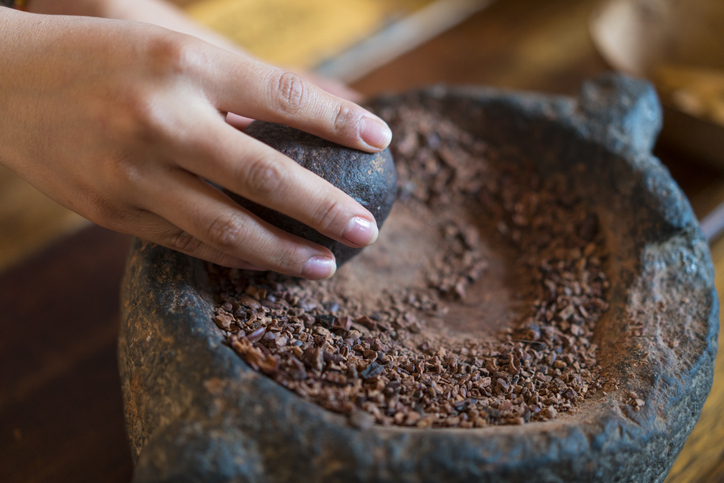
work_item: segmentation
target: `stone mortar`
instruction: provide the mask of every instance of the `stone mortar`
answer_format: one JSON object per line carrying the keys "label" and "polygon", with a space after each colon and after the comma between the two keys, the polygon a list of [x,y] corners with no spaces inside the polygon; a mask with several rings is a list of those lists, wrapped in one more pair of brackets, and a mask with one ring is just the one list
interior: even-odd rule
{"label": "stone mortar", "polygon": [[[596,209],[612,255],[608,263],[610,309],[596,325],[600,364],[618,386],[583,402],[578,412],[551,421],[476,429],[423,429],[374,426],[363,431],[350,427],[346,418],[307,402],[251,368],[227,346],[212,320],[213,299],[205,263],[147,242],[133,241],[122,291],[122,318],[119,352],[126,421],[135,467],[135,483],[168,482],[502,482],[663,481],[696,421],[711,386],[718,333],[718,305],[708,247],[685,196],[650,151],[660,127],[660,107],[650,84],[617,75],[608,75],[585,84],[578,99],[505,92],[488,89],[437,87],[377,99],[370,107],[400,106],[415,99],[494,145],[510,145],[538,161],[542,175],[564,172],[574,176],[584,198]],[[632,390],[646,403],[638,412],[625,402]],[[645,337],[628,336],[628,326],[643,325]],[[675,338],[681,342],[675,348],[668,343]]]}

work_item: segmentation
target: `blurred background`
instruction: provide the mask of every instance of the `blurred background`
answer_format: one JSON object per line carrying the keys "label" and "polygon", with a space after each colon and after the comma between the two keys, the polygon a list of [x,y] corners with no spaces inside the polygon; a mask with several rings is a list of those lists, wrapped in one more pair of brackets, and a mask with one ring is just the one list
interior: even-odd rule
{"label": "blurred background", "polygon": [[[685,189],[700,179],[721,176],[724,165],[724,2],[705,0],[555,0],[543,2],[516,0],[205,0],[173,0],[198,21],[222,33],[258,57],[274,64],[311,71],[349,83],[367,95],[442,82],[492,85],[497,87],[574,94],[583,80],[606,69],[616,69],[654,81],[665,108],[666,121],[659,146],[688,159],[681,165],[671,161],[669,166]],[[74,232],[86,224],[81,218],[49,200],[0,167],[0,270],[11,266],[60,237]],[[714,187],[697,190],[694,207],[709,238],[717,236],[724,225],[724,209],[716,210],[724,194]]]}
{"label": "blurred background", "polygon": [[[620,70],[653,81],[665,107],[664,130],[655,151],[688,196],[709,240],[718,274],[724,269],[724,241],[718,238],[724,216],[724,1],[706,0],[174,0],[194,18],[225,35],[265,61],[341,79],[368,97],[438,83],[487,85],[501,88],[575,95],[583,81],[609,70]],[[0,481],[129,481],[132,470],[125,438],[115,348],[117,334],[118,288],[128,243],[127,237],[99,229],[45,197],[7,170],[0,168]],[[724,382],[722,357],[718,357],[715,384],[701,418],[666,482],[724,481]],[[722,290],[722,277],[717,275],[717,287]]]}
{"label": "blurred background", "polygon": [[[506,88],[574,94],[582,80],[610,67],[652,80],[657,87],[666,110],[666,121],[660,144],[694,160],[691,166],[672,166],[675,176],[680,170],[712,168],[702,178],[721,172],[724,164],[724,3],[707,0],[610,0],[604,1],[438,0],[174,0],[195,19],[230,38],[253,54],[271,63],[314,72],[349,83],[367,95],[442,82],[484,84]],[[44,197],[9,172],[0,167],[0,271],[60,237],[73,232],[86,224],[81,218]],[[701,218],[710,215],[704,224],[706,235],[714,238],[724,225],[724,213],[715,211],[724,194],[706,192],[694,205]],[[683,174],[680,182],[686,187],[690,181]]]}

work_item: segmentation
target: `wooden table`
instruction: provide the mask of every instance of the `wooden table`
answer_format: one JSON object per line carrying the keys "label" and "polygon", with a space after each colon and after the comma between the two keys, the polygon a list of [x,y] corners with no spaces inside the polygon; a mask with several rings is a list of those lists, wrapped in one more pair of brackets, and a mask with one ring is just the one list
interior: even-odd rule
{"label": "wooden table", "polygon": [[[118,290],[129,238],[97,227],[88,227],[0,273],[0,482],[129,482],[133,471],[124,432],[120,387],[116,358],[116,341],[118,322]],[[551,0],[544,2],[503,0],[438,38],[360,80],[354,87],[369,95],[440,82],[482,84],[510,88],[574,94],[582,81],[608,69],[589,41],[586,24],[593,2],[582,0]],[[718,357],[715,383],[700,419],[666,482],[724,481],[724,419],[718,416],[724,409],[724,358]],[[724,199],[724,177],[660,146],[655,152],[663,159],[690,199],[696,213],[702,216]],[[721,293],[724,269],[724,240],[712,243],[712,256],[718,272],[716,283]],[[29,216],[47,216],[49,208],[42,203],[22,207]],[[24,242],[43,236],[40,227],[24,231]]]}

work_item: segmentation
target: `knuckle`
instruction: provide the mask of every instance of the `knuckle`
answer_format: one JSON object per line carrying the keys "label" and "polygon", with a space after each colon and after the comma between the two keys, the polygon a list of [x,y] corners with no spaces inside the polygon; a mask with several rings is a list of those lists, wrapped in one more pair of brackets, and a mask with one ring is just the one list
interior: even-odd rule
{"label": "knuckle", "polygon": [[333,126],[334,132],[339,135],[346,136],[352,136],[356,137],[356,131],[358,122],[354,113],[354,110],[349,106],[345,104],[340,104],[337,108],[337,110]]}
{"label": "knuckle", "polygon": [[305,260],[302,247],[294,246],[286,248],[279,251],[275,258],[275,269],[280,272],[285,273],[293,274],[301,272],[301,268]]}
{"label": "knuckle", "polygon": [[180,126],[178,120],[169,114],[167,98],[159,93],[158,86],[168,85],[169,79],[183,75],[193,62],[185,41],[177,41],[174,35],[171,39],[157,38],[151,41],[146,54],[146,61],[150,68],[150,81],[145,83],[130,83],[120,87],[115,92],[112,100],[113,108],[110,112],[112,120],[109,124],[127,140],[146,142],[166,138]]}
{"label": "knuckle", "polygon": [[345,214],[345,210],[343,204],[337,201],[330,201],[330,202],[323,204],[314,216],[314,221],[321,230],[329,232],[335,232],[341,230],[335,230],[343,219]]}
{"label": "knuckle", "polygon": [[277,83],[277,93],[276,97],[280,108],[285,112],[293,114],[299,112],[304,106],[309,95],[308,87],[306,83],[299,75],[289,72],[283,72],[279,77]]}
{"label": "knuckle", "polygon": [[249,163],[245,178],[248,192],[253,196],[260,198],[266,198],[276,193],[281,187],[283,180],[283,173],[278,163],[265,159],[261,159]]}
{"label": "knuckle", "polygon": [[207,233],[212,244],[221,248],[234,248],[239,246],[244,233],[244,222],[237,216],[224,214],[214,219],[207,229]]}
{"label": "knuckle", "polygon": [[85,183],[94,185],[85,189],[86,195],[90,198],[89,203],[99,204],[104,203],[110,205],[112,201],[127,204],[134,204],[143,191],[144,187],[148,185],[147,176],[147,170],[143,162],[136,156],[128,154],[116,154],[99,158],[97,168],[91,181]]}
{"label": "knuckle", "polygon": [[123,211],[118,208],[108,197],[101,193],[93,191],[85,193],[85,204],[88,208],[87,216],[84,212],[84,214],[87,218],[94,223],[106,228],[115,229],[120,226],[125,218]]}
{"label": "knuckle", "polygon": [[118,92],[111,111],[100,115],[102,124],[111,137],[111,141],[119,143],[124,146],[134,147],[154,142],[163,136],[168,129],[166,116],[163,115],[159,106],[152,96],[142,91],[142,89],[131,87],[127,87]]}
{"label": "knuckle", "polygon": [[125,197],[135,193],[136,189],[143,181],[144,177],[141,166],[133,158],[125,157],[120,159],[108,160],[106,173],[108,177],[107,184],[109,187],[109,191],[120,197]]}
{"label": "knuckle", "polygon": [[178,231],[171,233],[166,236],[167,242],[163,244],[177,251],[191,254],[197,252],[202,245],[202,242],[185,231],[179,230]]}
{"label": "knuckle", "polygon": [[149,96],[139,96],[133,100],[129,106],[133,121],[136,127],[137,138],[143,142],[148,143],[152,143],[157,141],[166,137],[169,129],[169,118],[163,110],[154,99]]}
{"label": "knuckle", "polygon": [[154,35],[147,40],[146,49],[146,56],[155,73],[162,76],[178,74],[183,73],[189,65],[190,51],[188,43],[184,40],[183,36],[165,33],[164,35]]}

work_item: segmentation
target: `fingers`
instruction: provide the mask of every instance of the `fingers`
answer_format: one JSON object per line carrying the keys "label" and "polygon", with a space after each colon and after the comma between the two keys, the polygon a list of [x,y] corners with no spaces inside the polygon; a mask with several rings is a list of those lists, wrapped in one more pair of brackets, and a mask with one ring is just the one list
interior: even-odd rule
{"label": "fingers", "polygon": [[138,210],[134,213],[133,222],[120,226],[112,227],[116,230],[133,234],[143,239],[189,255],[198,258],[227,267],[248,270],[264,270],[264,268],[228,254],[210,246],[159,216],[153,213],[143,210]]}
{"label": "fingers", "polygon": [[231,113],[227,113],[226,117],[226,121],[228,124],[241,131],[245,130],[253,121],[253,119],[248,118]]}
{"label": "fingers", "polygon": [[330,251],[323,247],[285,232],[262,221],[242,209],[225,195],[194,175],[178,169],[170,172],[156,189],[146,195],[146,202],[158,216],[177,228],[170,231],[166,228],[164,245],[207,260],[211,256],[225,256],[225,260],[236,261],[242,260],[256,266],[290,275],[313,279],[331,278],[336,269],[334,257]]}
{"label": "fingers", "polygon": [[209,116],[208,125],[214,127],[201,133],[191,142],[195,144],[194,148],[183,153],[176,161],[181,167],[259,204],[285,214],[307,225],[328,237],[353,247],[363,247],[375,242],[378,235],[377,224],[372,214],[358,203],[339,189],[272,148],[239,132],[226,124],[219,122],[217,118]]}
{"label": "fingers", "polygon": [[[333,95],[356,103],[361,102],[364,98],[360,93],[350,88],[341,82],[331,79],[319,76],[309,72],[297,72],[301,77]],[[253,119],[237,115],[233,113],[229,112],[226,117],[227,123],[242,131],[247,128]]]}
{"label": "fingers", "polygon": [[206,94],[213,105],[221,110],[240,114],[256,119],[285,124],[348,147],[373,152],[386,148],[390,143],[392,134],[387,124],[375,115],[350,101],[339,98],[310,83],[298,75],[251,59],[220,51],[210,57],[212,65],[206,62],[197,69],[196,74],[203,83]]}

